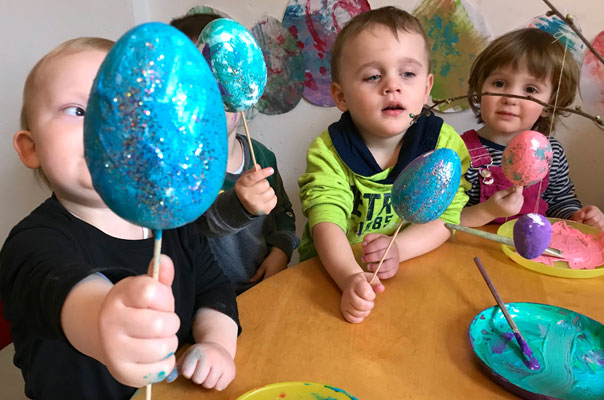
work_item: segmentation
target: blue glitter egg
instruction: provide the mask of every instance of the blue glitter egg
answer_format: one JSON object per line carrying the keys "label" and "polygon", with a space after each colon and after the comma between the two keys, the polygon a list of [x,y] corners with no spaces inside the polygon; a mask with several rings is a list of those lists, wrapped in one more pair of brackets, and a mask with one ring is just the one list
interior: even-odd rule
{"label": "blue glitter egg", "polygon": [[195,220],[211,205],[222,186],[226,169],[227,153],[226,121],[219,90],[207,63],[194,44],[181,31],[162,23],[147,23],[131,29],[118,40],[104,60],[93,83],[84,122],[85,157],[95,189],[110,209],[123,218],[136,224],[156,230],[175,228]]}
{"label": "blue glitter egg", "polygon": [[230,19],[220,18],[211,22],[204,28],[199,37],[198,44],[211,67],[218,82],[224,103],[227,111],[235,112],[244,110],[254,105],[263,94],[267,79],[267,70],[262,51],[252,35],[244,26]]}
{"label": "blue glitter egg", "polygon": [[456,152],[447,148],[441,148],[421,155],[405,167],[393,184],[391,199],[395,211],[400,218],[413,223],[421,224],[435,220],[444,212],[451,203],[459,187],[461,176],[461,162]]}

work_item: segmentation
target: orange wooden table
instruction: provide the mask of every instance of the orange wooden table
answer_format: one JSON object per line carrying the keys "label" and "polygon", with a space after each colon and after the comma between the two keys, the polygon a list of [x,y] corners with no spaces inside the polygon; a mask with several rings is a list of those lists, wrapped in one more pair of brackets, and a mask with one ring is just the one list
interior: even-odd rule
{"label": "orange wooden table", "polygon": [[[556,278],[530,271],[516,264],[504,255],[498,244],[459,232],[453,238],[433,252],[401,264],[398,275],[384,282],[387,290],[378,297],[374,311],[362,324],[355,325],[345,322],[339,312],[340,292],[316,258],[306,261],[272,277],[238,297],[239,310],[243,332],[239,338],[236,358],[237,374],[230,386],[222,392],[206,390],[181,377],[172,384],[161,383],[153,385],[153,400],[170,399],[234,399],[252,389],[273,383],[287,381],[305,381],[322,383],[341,388],[360,400],[403,399],[503,399],[516,398],[491,381],[478,367],[468,340],[468,326],[477,312],[496,304],[473,261],[474,256],[479,256],[505,302],[538,302],[568,308],[604,322],[604,278],[580,279]],[[134,398],[144,399],[143,390]]]}

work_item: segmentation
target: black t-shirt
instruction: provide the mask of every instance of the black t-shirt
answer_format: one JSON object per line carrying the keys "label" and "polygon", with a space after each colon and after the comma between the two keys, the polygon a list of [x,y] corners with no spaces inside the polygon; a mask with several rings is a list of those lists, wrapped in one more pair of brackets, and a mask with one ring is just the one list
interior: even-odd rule
{"label": "black t-shirt", "polygon": [[[114,283],[128,276],[146,274],[153,253],[154,239],[126,240],[112,237],[70,214],[53,195],[12,229],[0,253],[0,293],[5,316],[9,321],[16,351],[14,362],[23,372],[26,396],[37,399],[128,399],[136,389],[118,383],[101,363],[79,352],[67,340],[60,325],[60,312],[66,297],[74,285],[90,274],[100,272]],[[171,257],[175,266],[175,275],[172,287],[175,299],[175,310],[181,321],[178,333],[179,343],[193,342],[191,327],[196,311],[202,307],[213,308],[229,316],[238,323],[238,316],[235,295],[229,281],[211,255],[205,238],[199,234],[194,223],[181,228],[164,231],[162,237],[162,253]]]}

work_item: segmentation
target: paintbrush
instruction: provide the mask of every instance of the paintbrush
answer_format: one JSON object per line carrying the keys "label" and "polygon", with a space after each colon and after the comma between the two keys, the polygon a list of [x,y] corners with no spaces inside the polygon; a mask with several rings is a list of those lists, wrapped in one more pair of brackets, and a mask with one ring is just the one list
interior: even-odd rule
{"label": "paintbrush", "polygon": [[518,343],[525,358],[525,363],[528,368],[532,370],[536,370],[540,369],[540,366],[528,344],[521,334],[501,297],[495,288],[481,262],[478,257],[474,257],[474,261],[502,312],[512,331]]}
{"label": "paintbrush", "polygon": [[[512,238],[507,237],[500,235],[460,225],[445,223],[446,227],[453,230],[457,230],[473,235],[489,240],[501,243],[515,248],[514,242]],[[544,250],[543,254],[554,257],[559,258],[564,258],[561,250],[549,247]]]}

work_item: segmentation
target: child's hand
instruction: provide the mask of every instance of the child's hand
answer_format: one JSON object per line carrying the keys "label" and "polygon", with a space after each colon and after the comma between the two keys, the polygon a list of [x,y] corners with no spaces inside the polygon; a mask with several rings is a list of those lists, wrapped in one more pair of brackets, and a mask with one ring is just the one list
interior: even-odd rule
{"label": "child's hand", "polygon": [[179,317],[174,313],[174,299],[171,287],[174,275],[174,265],[168,256],[161,254],[159,281],[155,281],[150,275],[145,275],[125,278],[117,283],[108,293],[101,307],[99,315],[99,333],[106,366],[115,379],[128,386],[137,387],[163,380],[174,367],[175,363],[174,353],[178,345],[178,339],[176,335],[180,325]]}
{"label": "child's hand", "polygon": [[265,215],[270,213],[277,203],[277,198],[274,191],[266,178],[272,175],[274,172],[273,168],[269,167],[262,169],[257,164],[257,170],[251,169],[242,174],[235,184],[234,188],[237,196],[243,206],[248,213],[252,215]]}
{"label": "child's hand", "polygon": [[571,216],[571,220],[589,225],[594,227],[600,230],[604,230],[604,215],[600,209],[596,206],[592,205],[588,205],[583,207],[577,211]]}
{"label": "child's hand", "polygon": [[277,247],[273,246],[269,254],[260,266],[258,270],[250,280],[250,282],[256,282],[261,279],[266,279],[275,274],[287,268],[287,256],[282,250]]}
{"label": "child's hand", "polygon": [[485,202],[485,206],[493,217],[493,219],[503,217],[508,217],[517,215],[520,211],[523,205],[524,200],[523,193],[523,186],[512,186],[512,187],[498,191]]}
{"label": "child's hand", "polygon": [[[194,344],[178,359],[178,368],[183,376],[208,389],[214,388],[219,391],[225,389],[235,377],[235,364],[232,357],[224,347],[219,344],[211,342]],[[166,381],[171,382],[177,377],[174,371]]]}
{"label": "child's hand", "polygon": [[[391,237],[383,234],[373,233],[365,235],[362,242],[363,252],[362,261],[367,264],[367,270],[373,272],[375,271],[384,253],[390,242]],[[392,277],[398,272],[399,266],[399,255],[396,243],[393,243],[388,252],[383,262],[377,275],[378,279],[387,279]]]}
{"label": "child's hand", "polygon": [[382,293],[385,289],[378,278],[374,281],[373,285],[369,285],[369,282],[372,278],[373,274],[368,272],[361,272],[351,276],[346,283],[343,292],[341,302],[341,313],[348,322],[355,323],[360,323],[369,315],[374,306],[374,300],[377,293]]}

